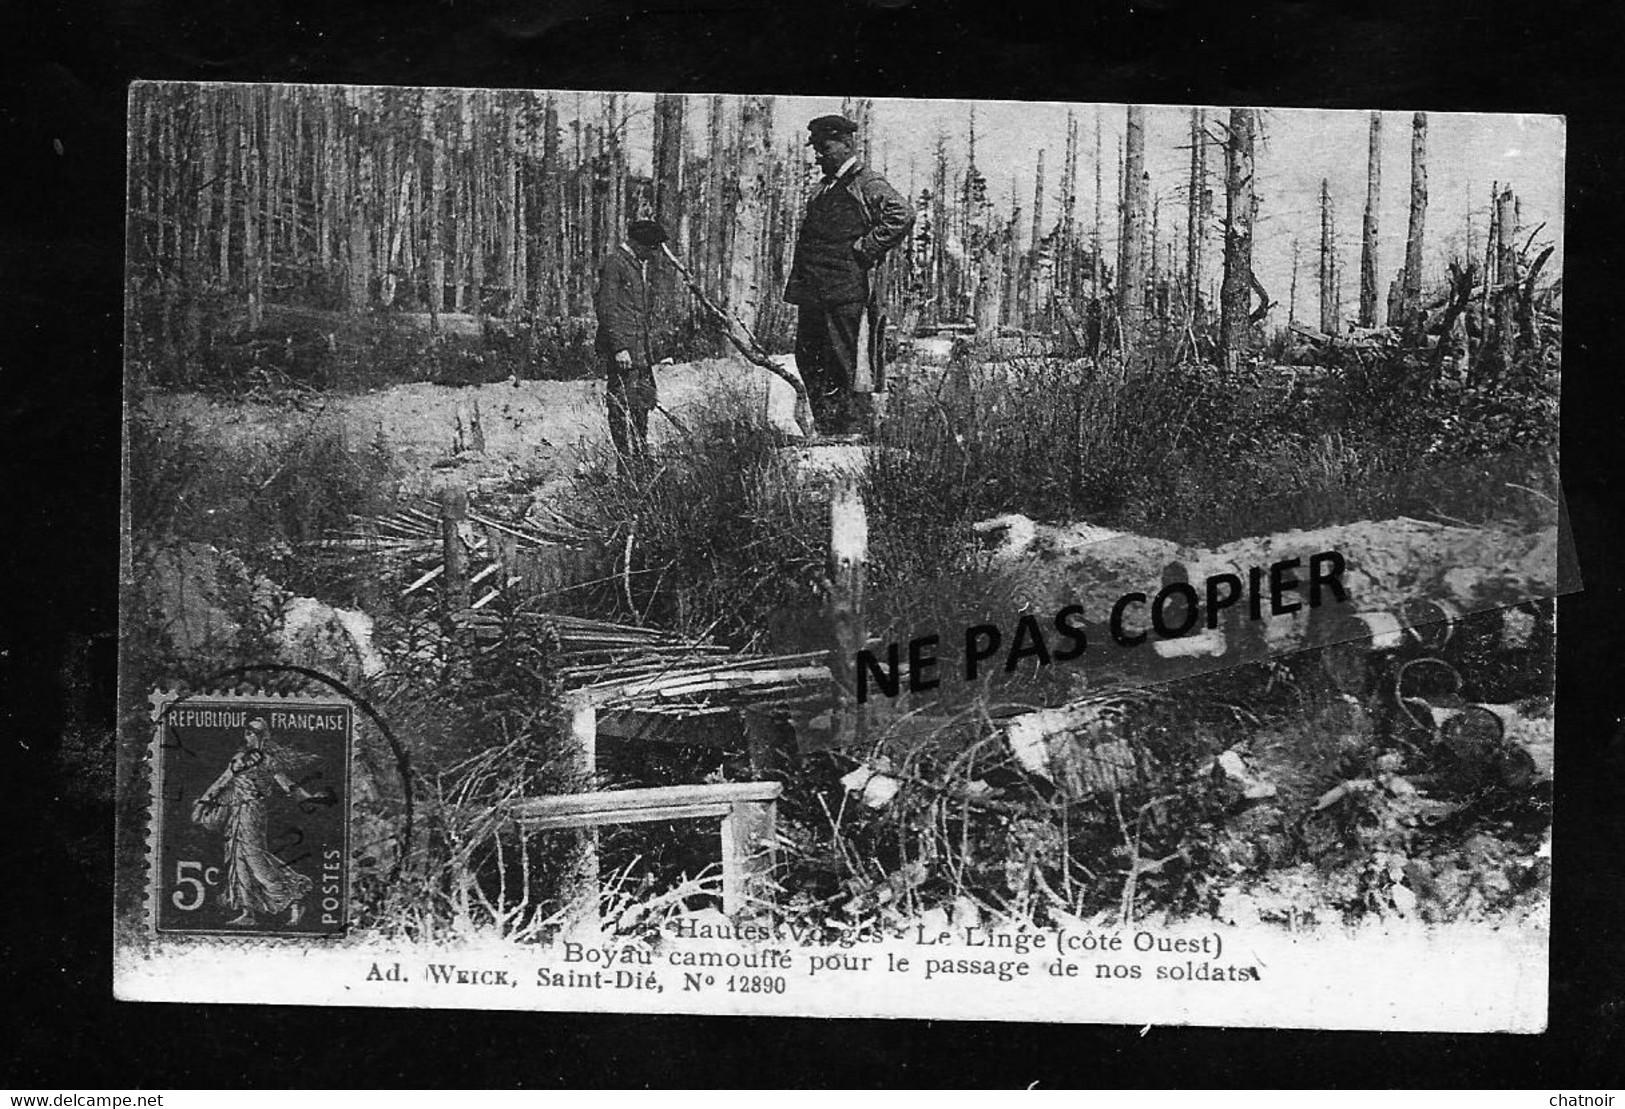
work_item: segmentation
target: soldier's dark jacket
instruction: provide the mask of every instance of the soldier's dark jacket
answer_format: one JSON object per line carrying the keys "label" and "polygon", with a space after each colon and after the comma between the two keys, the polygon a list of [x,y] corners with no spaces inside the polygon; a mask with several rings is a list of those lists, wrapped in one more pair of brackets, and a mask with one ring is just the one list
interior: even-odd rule
{"label": "soldier's dark jacket", "polygon": [[890,250],[905,239],[914,221],[914,213],[904,198],[878,174],[856,162],[834,184],[818,193],[808,204],[784,296],[785,301],[796,305],[865,303],[869,293],[868,271]]}
{"label": "soldier's dark jacket", "polygon": [[596,346],[599,355],[610,356],[621,350],[629,351],[634,366],[648,366],[651,362],[650,317],[647,281],[640,263],[624,245],[605,255],[600,264],[594,296],[594,302],[598,323]]}

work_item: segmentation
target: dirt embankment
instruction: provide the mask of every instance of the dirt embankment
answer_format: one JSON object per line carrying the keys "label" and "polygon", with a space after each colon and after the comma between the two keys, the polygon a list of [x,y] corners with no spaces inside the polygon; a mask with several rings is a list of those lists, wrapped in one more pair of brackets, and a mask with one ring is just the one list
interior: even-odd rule
{"label": "dirt embankment", "polygon": [[[223,440],[238,448],[282,445],[322,421],[338,421],[353,448],[378,441],[400,463],[407,491],[428,490],[443,471],[454,471],[470,486],[516,482],[539,485],[574,472],[591,454],[608,448],[603,380],[507,382],[463,387],[413,383],[358,394],[313,396],[298,404],[247,399],[225,399],[198,393],[151,394],[143,403],[144,415],[165,427],[191,426],[190,434],[202,440]],[[775,426],[793,431],[791,388],[741,359],[726,358],[656,367],[661,409],[650,417],[650,439],[656,446],[680,434],[677,425],[692,426],[722,398],[762,412]],[[471,422],[476,413],[484,438],[484,450],[475,450]]]}

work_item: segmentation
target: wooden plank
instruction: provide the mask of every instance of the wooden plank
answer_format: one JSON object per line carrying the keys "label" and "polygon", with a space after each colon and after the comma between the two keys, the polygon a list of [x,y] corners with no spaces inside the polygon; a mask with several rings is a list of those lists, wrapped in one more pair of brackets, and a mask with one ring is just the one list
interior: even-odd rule
{"label": "wooden plank", "polygon": [[595,814],[688,806],[776,801],[782,794],[783,784],[773,781],[758,782],[713,783],[590,792],[525,799],[514,802],[509,806],[509,813],[521,820],[577,814]]}
{"label": "wooden plank", "polygon": [[727,816],[733,806],[724,800],[705,804],[682,804],[665,806],[618,808],[607,808],[599,810],[541,815],[524,815],[519,818],[520,825],[527,831],[555,829],[588,829],[607,824],[631,824],[690,819],[715,819]]}
{"label": "wooden plank", "polygon": [[403,591],[402,596],[407,596],[427,585],[442,575],[445,569],[444,565],[440,565],[428,572],[412,583]]}
{"label": "wooden plank", "polygon": [[[637,678],[582,687],[575,693],[588,697],[600,705],[643,698],[649,699],[732,689],[746,689],[783,683],[823,684],[830,680],[827,667],[811,666],[769,670],[709,668],[663,675],[658,678]],[[708,680],[699,680],[702,673]]]}

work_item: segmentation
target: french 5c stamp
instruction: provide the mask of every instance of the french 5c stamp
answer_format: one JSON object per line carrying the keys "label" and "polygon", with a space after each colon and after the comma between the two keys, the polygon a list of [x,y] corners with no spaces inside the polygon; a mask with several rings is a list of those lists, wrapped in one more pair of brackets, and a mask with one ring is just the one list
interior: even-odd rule
{"label": "french 5c stamp", "polygon": [[229,934],[263,936],[320,936],[344,934],[348,923],[349,886],[348,849],[349,770],[354,721],[351,706],[343,700],[242,695],[183,696],[158,689],[151,696],[153,728],[153,826],[149,864],[149,907],[153,929],[162,934]]}

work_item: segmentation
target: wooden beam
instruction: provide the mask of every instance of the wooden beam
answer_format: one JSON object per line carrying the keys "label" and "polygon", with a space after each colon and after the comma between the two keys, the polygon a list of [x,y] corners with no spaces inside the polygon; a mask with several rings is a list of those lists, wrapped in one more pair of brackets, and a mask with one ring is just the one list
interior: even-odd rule
{"label": "wooden beam", "polygon": [[547,796],[516,801],[509,806],[509,812],[524,825],[536,820],[585,817],[596,823],[638,822],[644,818],[634,816],[630,821],[623,815],[683,808],[727,807],[739,803],[764,803],[776,801],[783,793],[782,782],[715,783],[630,789]]}
{"label": "wooden beam", "polygon": [[[723,876],[723,912],[734,917],[771,898],[770,882],[776,847],[776,806],[784,788],[777,781],[686,785],[553,796],[517,801],[508,810],[524,830],[573,829],[590,836],[598,826],[683,819],[721,819],[720,835]],[[584,919],[579,914],[585,910],[582,885],[577,885],[571,920],[577,928],[596,921],[597,869],[591,875],[593,917]]]}
{"label": "wooden beam", "polygon": [[653,678],[640,677],[585,686],[573,691],[576,695],[589,699],[600,706],[640,700],[650,701],[663,697],[687,696],[732,689],[736,690],[784,684],[820,684],[829,682],[829,671],[826,667],[811,666],[765,669],[731,668],[724,666],[668,674]]}
{"label": "wooden beam", "polygon": [[719,801],[710,803],[628,808],[604,808],[586,812],[547,814],[526,814],[520,818],[520,826],[527,831],[537,831],[553,829],[591,829],[607,824],[632,824],[674,820],[718,818],[727,816],[733,807],[728,803]]}

